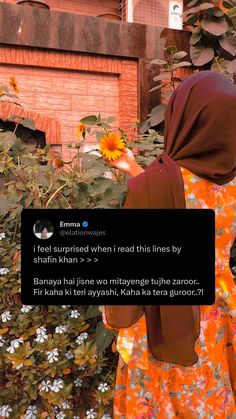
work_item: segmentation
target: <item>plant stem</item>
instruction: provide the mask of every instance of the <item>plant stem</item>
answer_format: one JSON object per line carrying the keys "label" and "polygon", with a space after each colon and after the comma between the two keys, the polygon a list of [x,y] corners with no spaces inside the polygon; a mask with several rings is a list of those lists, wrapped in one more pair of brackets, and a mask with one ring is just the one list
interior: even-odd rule
{"label": "plant stem", "polygon": [[66,185],[66,184],[62,185],[51,195],[51,196],[46,203],[45,208],[47,208],[50,203],[54,198],[59,191],[63,189]]}
{"label": "plant stem", "polygon": [[174,71],[171,67],[170,69],[171,77],[171,84],[175,93],[176,90],[175,85],[174,75]]}
{"label": "plant stem", "polygon": [[15,134],[17,129],[19,125],[19,123],[17,123],[13,132],[13,134]]}

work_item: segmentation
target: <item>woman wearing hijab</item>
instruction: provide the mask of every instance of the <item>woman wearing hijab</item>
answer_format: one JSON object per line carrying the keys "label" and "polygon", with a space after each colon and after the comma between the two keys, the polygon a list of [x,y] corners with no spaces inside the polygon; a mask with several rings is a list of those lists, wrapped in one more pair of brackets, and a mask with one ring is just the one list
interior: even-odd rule
{"label": "woman wearing hijab", "polygon": [[124,155],[113,162],[113,166],[130,174],[128,185],[129,191],[123,208],[210,208],[215,210],[216,230],[215,245],[216,249],[215,270],[216,294],[215,304],[208,306],[105,306],[103,320],[106,327],[119,330],[117,342],[117,349],[119,353],[114,402],[114,418],[139,419],[163,419],[179,417],[183,419],[203,418],[222,419],[236,419],[236,286],[229,266],[230,250],[236,236],[236,88],[230,81],[220,74],[212,71],[205,71],[189,76],[171,97],[166,110],[164,135],[165,141],[164,151],[145,171],[139,166],[130,150],[126,149]]}

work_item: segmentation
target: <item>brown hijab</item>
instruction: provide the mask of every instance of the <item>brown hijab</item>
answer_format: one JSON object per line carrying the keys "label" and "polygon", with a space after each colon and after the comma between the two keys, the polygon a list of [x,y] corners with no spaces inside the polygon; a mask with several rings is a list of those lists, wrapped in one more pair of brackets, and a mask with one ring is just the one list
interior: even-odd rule
{"label": "brown hijab", "polygon": [[[224,184],[232,180],[236,175],[236,88],[230,81],[220,74],[213,71],[205,71],[189,76],[177,89],[171,97],[166,110],[164,135],[165,141],[164,152],[142,173],[128,181],[129,192],[123,208],[186,208],[183,178],[179,166],[184,167],[199,176],[220,185]],[[200,333],[200,306],[175,306],[145,305],[141,306],[128,305],[124,306],[104,306],[108,323],[117,329],[132,326],[144,313],[146,321],[148,345],[153,356],[159,360],[187,366],[192,365],[199,359],[194,349],[194,344]]]}

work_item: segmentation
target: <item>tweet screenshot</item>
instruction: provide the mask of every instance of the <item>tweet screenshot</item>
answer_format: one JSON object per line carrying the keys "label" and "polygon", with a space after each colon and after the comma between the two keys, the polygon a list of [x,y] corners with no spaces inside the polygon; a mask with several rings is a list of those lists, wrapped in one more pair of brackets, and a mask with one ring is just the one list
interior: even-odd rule
{"label": "tweet screenshot", "polygon": [[213,210],[197,209],[189,210],[131,209],[121,210],[105,209],[91,210],[87,209],[55,210],[23,209],[22,214],[22,281],[21,285],[22,303],[30,305],[93,304],[112,304],[116,305],[151,304],[212,305],[215,299],[215,216]]}

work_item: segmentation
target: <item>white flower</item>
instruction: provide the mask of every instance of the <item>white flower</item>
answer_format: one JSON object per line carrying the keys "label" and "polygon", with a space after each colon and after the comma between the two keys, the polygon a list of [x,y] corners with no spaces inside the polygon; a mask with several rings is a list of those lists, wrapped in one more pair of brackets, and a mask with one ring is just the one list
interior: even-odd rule
{"label": "white flower", "polygon": [[109,389],[109,385],[106,383],[102,383],[98,386],[98,390],[102,392],[108,391]]}
{"label": "white flower", "polygon": [[16,352],[15,351],[14,347],[10,346],[7,348],[7,352],[12,353]]}
{"label": "white flower", "polygon": [[0,335],[0,346],[1,348],[4,344],[4,339],[2,335]]}
{"label": "white flower", "polygon": [[67,359],[73,359],[74,357],[73,353],[70,351],[68,351],[68,353],[67,351],[65,355]]}
{"label": "white flower", "polygon": [[21,312],[24,313],[28,313],[33,307],[34,306],[28,305],[23,305],[21,309]]}
{"label": "white flower", "polygon": [[76,387],[82,387],[83,381],[82,379],[78,378],[75,380],[74,379],[74,383]]}
{"label": "white flower", "polygon": [[21,338],[13,340],[10,342],[10,344],[13,348],[17,348],[21,345],[20,344],[24,342],[25,341]]}
{"label": "white flower", "polygon": [[4,232],[2,233],[0,233],[0,241],[6,237]]}
{"label": "white flower", "polygon": [[105,414],[100,418],[103,419],[111,419],[111,416],[109,414]]}
{"label": "white flower", "polygon": [[77,416],[73,416],[73,419],[80,419],[80,417],[76,415]]}
{"label": "white flower", "polygon": [[65,309],[71,306],[69,305],[64,305],[60,306],[64,309]]}
{"label": "white flower", "polygon": [[44,341],[48,339],[48,335],[46,334],[38,334],[36,338],[35,337],[35,341],[39,343],[43,343]]}
{"label": "white flower", "polygon": [[46,380],[42,381],[40,385],[39,386],[40,390],[47,392],[49,392],[51,388],[51,384],[50,380],[44,381]]}
{"label": "white flower", "polygon": [[85,370],[86,369],[86,365],[82,365],[77,368],[80,370]]}
{"label": "white flower", "polygon": [[42,326],[36,329],[36,333],[40,335],[42,334],[46,334],[47,331],[45,327]]}
{"label": "white flower", "polygon": [[44,341],[48,339],[48,335],[46,333],[47,331],[45,327],[43,326],[42,326],[38,328],[37,327],[36,332],[37,336],[35,340],[35,341],[39,343],[43,343]]}
{"label": "white flower", "polygon": [[55,333],[62,334],[67,331],[68,327],[67,325],[61,325],[63,326],[59,326],[55,328]]}
{"label": "white flower", "polygon": [[10,346],[7,349],[7,350],[9,353],[13,353],[15,352],[15,348],[17,348],[21,345],[19,344],[24,342],[22,338],[20,338],[18,339],[13,340],[10,342]]}
{"label": "white flower", "polygon": [[64,419],[66,417],[65,413],[60,411],[60,412],[56,414],[56,419]]}
{"label": "white flower", "polygon": [[80,317],[80,312],[79,314],[78,310],[72,310],[70,316],[72,318],[76,318]]}
{"label": "white flower", "polygon": [[96,416],[96,411],[95,413],[94,409],[90,409],[89,411],[86,411],[86,418],[89,419],[94,419]]}
{"label": "white flower", "polygon": [[45,352],[48,354],[47,357],[49,363],[53,363],[54,361],[58,361],[59,358],[58,357],[59,355],[58,350],[56,347],[55,349]]}
{"label": "white flower", "polygon": [[80,345],[84,342],[83,341],[87,339],[88,335],[89,334],[85,332],[83,333],[82,333],[77,337],[76,342],[79,346]]}
{"label": "white flower", "polygon": [[55,379],[53,382],[52,387],[51,385],[51,390],[57,393],[58,392],[64,387],[64,383],[62,379]]}
{"label": "white flower", "polygon": [[9,269],[7,268],[0,268],[0,275],[4,275],[8,273],[9,271]]}
{"label": "white flower", "polygon": [[61,405],[60,403],[60,407],[66,410],[66,409],[70,409],[71,406],[70,405],[66,400],[65,403],[64,401]]}
{"label": "white flower", "polygon": [[10,311],[6,311],[2,313],[1,316],[2,322],[6,322],[10,320],[12,316],[11,317]]}
{"label": "white flower", "polygon": [[27,408],[26,413],[26,415],[24,415],[24,419],[36,419],[37,411],[37,409],[35,405],[31,405]]}
{"label": "white flower", "polygon": [[8,405],[1,405],[0,408],[0,416],[5,417],[9,417],[11,412],[12,412],[12,408],[7,404]]}

